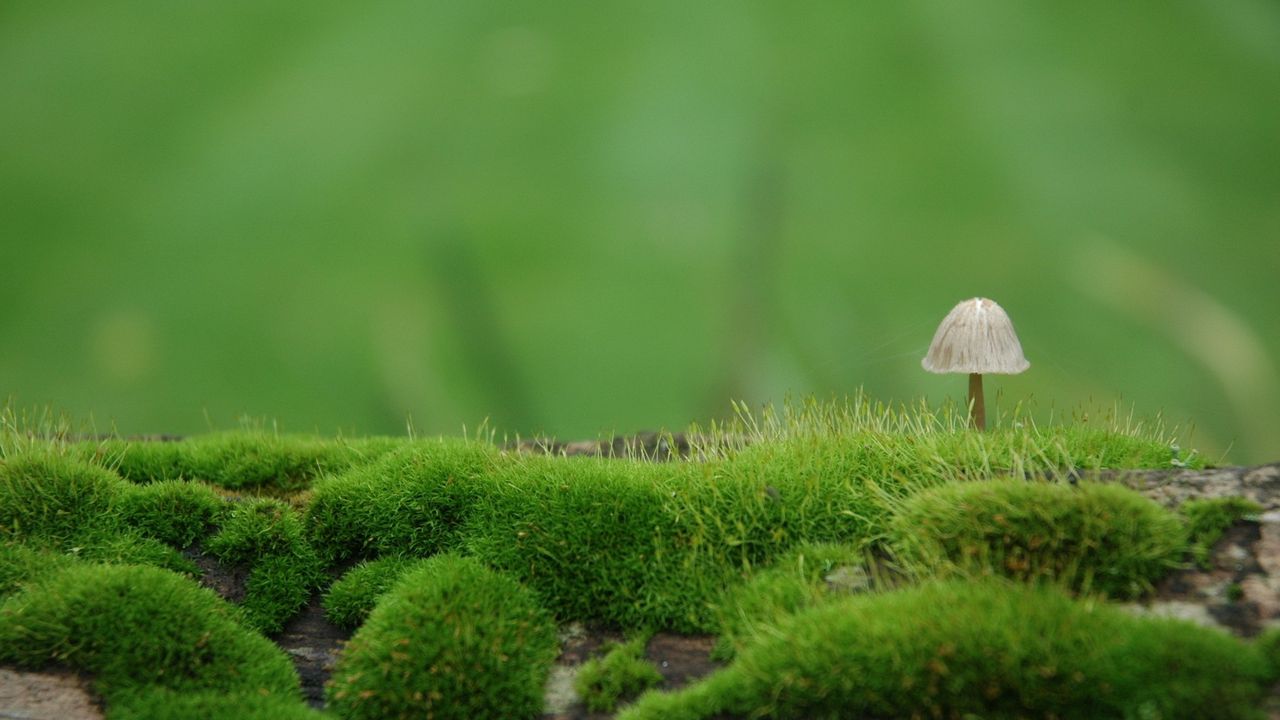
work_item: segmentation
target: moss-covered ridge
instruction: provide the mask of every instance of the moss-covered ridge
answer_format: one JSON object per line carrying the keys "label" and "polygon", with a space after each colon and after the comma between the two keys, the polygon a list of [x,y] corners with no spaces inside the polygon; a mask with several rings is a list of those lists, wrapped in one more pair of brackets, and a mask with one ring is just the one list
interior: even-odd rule
{"label": "moss-covered ridge", "polygon": [[[852,591],[917,593],[940,576],[963,603],[1029,602],[1028,582],[1065,599],[1044,601],[1065,614],[1143,592],[1167,570],[1187,560],[1221,522],[1183,518],[1122,488],[1067,483],[1083,469],[1169,466],[1189,462],[1165,438],[1132,426],[1011,427],[991,433],[973,433],[946,412],[888,411],[859,400],[846,404],[810,404],[695,433],[691,458],[660,463],[634,459],[569,458],[508,451],[483,440],[331,440],[248,432],[167,443],[8,439],[0,443],[0,598],[0,659],[27,667],[68,665],[96,675],[114,715],[140,717],[158,707],[218,715],[218,692],[239,693],[199,659],[246,652],[243,638],[276,631],[319,589],[334,620],[364,633],[370,618],[379,616],[383,631],[368,630],[366,665],[432,673],[391,633],[422,604],[448,609],[467,586],[529,599],[531,613],[564,622],[586,620],[645,631],[657,629],[721,633],[724,653],[738,658],[712,693],[722,711],[751,715],[766,711],[757,699],[777,696],[779,678],[741,675],[771,638],[805,633],[802,617],[822,610]],[[193,552],[244,568],[250,578],[239,606],[200,611],[231,624],[209,635],[212,649],[159,627],[159,650],[102,642],[91,657],[66,653],[103,628],[71,622],[97,591],[80,589],[75,604],[62,601],[68,586],[107,588],[132,572],[173,599],[199,592]],[[1235,689],[1228,697],[1192,688],[1190,701],[1248,704],[1272,666],[1253,663],[1252,646],[1227,639],[1245,660],[1204,670]],[[350,698],[394,697],[410,705],[433,692],[430,678],[402,677],[396,691],[352,669],[339,714],[353,716],[371,705]],[[449,637],[488,637],[498,613],[462,610],[413,644],[450,653]],[[190,682],[174,684],[110,671],[131,663],[154,664],[160,656],[191,664]],[[306,713],[296,697],[296,679],[275,675],[259,713]],[[1135,644],[1159,642],[1145,619],[1106,625]],[[1165,634],[1191,647],[1226,652],[1188,627]],[[529,677],[497,665],[490,685],[528,687]],[[694,695],[643,701],[661,707],[702,707]],[[144,586],[124,596],[132,607],[158,602]],[[215,467],[231,446],[255,462]],[[1012,683],[1000,697],[1037,697],[1032,685]],[[861,573],[863,583],[831,583],[832,571]],[[903,637],[885,637],[905,648],[919,641],[907,622]],[[994,640],[1017,648],[1021,625]],[[263,655],[247,662],[270,670],[277,661]],[[32,617],[47,636],[31,644]]]}
{"label": "moss-covered ridge", "polygon": [[1182,622],[1140,618],[1098,602],[1072,599],[1058,589],[992,581],[952,581],[837,600],[782,618],[745,647],[732,665],[695,686],[675,694],[649,694],[618,717],[628,719],[689,720],[716,717],[831,718],[844,717],[907,717],[1208,718],[1257,718],[1264,685],[1274,672],[1260,648],[1243,644],[1229,636]]}

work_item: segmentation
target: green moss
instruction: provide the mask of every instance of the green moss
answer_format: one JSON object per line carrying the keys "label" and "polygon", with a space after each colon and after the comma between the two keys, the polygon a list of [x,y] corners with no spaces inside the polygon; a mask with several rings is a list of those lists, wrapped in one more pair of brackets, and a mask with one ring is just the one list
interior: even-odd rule
{"label": "green moss", "polygon": [[65,543],[62,548],[67,554],[82,560],[102,563],[150,565],[197,577],[199,572],[196,565],[173,548],[151,538],[144,537],[131,530],[109,531],[98,531],[91,529]]}
{"label": "green moss", "polygon": [[297,698],[298,679],[289,660],[276,646],[240,625],[238,611],[207,590],[179,575],[152,567],[91,565],[72,566],[49,575],[0,604],[0,663],[36,669],[52,663],[92,675],[109,704],[115,697],[152,686],[185,691],[241,692]]}
{"label": "green moss", "polygon": [[773,627],[782,617],[817,605],[848,592],[849,588],[831,590],[825,578],[834,571],[867,578],[864,550],[849,545],[804,543],[787,552],[772,565],[755,573],[747,582],[730,587],[715,607],[719,637],[714,653],[717,659],[728,660],[762,628]]}
{"label": "green moss", "polygon": [[143,563],[194,574],[197,568],[171,548],[156,540],[142,536],[125,522],[129,506],[126,499],[133,488],[109,470],[57,453],[32,451],[0,460],[0,542],[16,542],[61,552],[87,560],[115,563]]}
{"label": "green moss", "polygon": [[[724,585],[737,579],[735,562],[727,558],[734,551],[700,523],[711,516],[709,502],[694,498],[716,489],[696,474],[712,471],[710,466],[679,465],[663,466],[638,462],[595,459],[537,457],[502,466],[489,477],[465,529],[465,547],[478,558],[533,588],[558,617],[591,620],[632,628],[649,626],[688,630],[704,628],[710,625],[710,604]],[[681,513],[681,507],[700,511],[699,517]]]}
{"label": "green moss", "polygon": [[381,600],[339,658],[328,693],[329,707],[342,718],[533,718],[541,712],[543,687],[558,648],[554,625],[530,592],[515,582],[488,569],[473,559],[441,554],[406,575]]}
{"label": "green moss", "polygon": [[1047,717],[1254,718],[1271,670],[1259,650],[1224,634],[1178,621],[1141,618],[1094,601],[1075,601],[1054,588],[997,582],[965,583],[955,581],[834,601],[789,617],[746,647],[731,666],[678,694],[648,694],[618,716],[622,720],[730,717],[825,718],[848,717]]}
{"label": "green moss", "polygon": [[615,712],[619,703],[635,699],[640,693],[661,683],[662,675],[654,665],[643,657],[649,634],[644,633],[625,642],[608,647],[604,656],[590,659],[579,670],[575,680],[575,690],[590,712]]}
{"label": "green moss", "polygon": [[671,509],[723,554],[718,560],[745,570],[770,563],[797,543],[858,543],[879,533],[889,513],[884,504],[884,496],[914,491],[917,481],[913,476],[895,475],[874,438],[862,437],[810,436],[751,446],[694,477],[694,484],[686,491],[678,492],[672,497]]}
{"label": "green moss", "polygon": [[499,458],[492,445],[463,440],[416,441],[378,461],[317,482],[306,515],[307,534],[323,558],[331,562],[351,558],[366,558],[386,554],[428,556],[459,544],[459,527],[480,495],[478,479]]}
{"label": "green moss", "polygon": [[1273,626],[1263,631],[1254,641],[1256,647],[1263,655],[1269,664],[1270,670],[1270,678],[1273,682],[1280,677],[1280,627]]}
{"label": "green moss", "polygon": [[873,401],[861,392],[851,397],[823,401],[810,397],[798,403],[789,401],[778,407],[769,404],[759,414],[737,405],[738,415],[733,421],[704,431],[694,427],[695,455],[714,458],[734,454],[744,447],[785,444],[826,439],[850,442],[865,449],[858,463],[876,475],[918,478],[927,483],[996,474],[1053,474],[1083,469],[1126,468],[1204,467],[1194,450],[1186,456],[1158,422],[1150,426],[1112,411],[1096,414],[1092,424],[1085,412],[1081,421],[1068,425],[1038,425],[1016,414],[988,432],[972,432],[968,427],[968,414],[965,406],[947,405],[933,409],[923,402],[895,407]]}
{"label": "green moss", "polygon": [[1150,589],[1151,583],[1179,565],[1187,538],[1179,518],[1151,501],[1123,487],[1089,483],[1076,486],[1018,480],[994,480],[953,484],[925,491],[904,500],[889,530],[891,548],[903,564],[925,578],[939,572],[959,571],[981,575],[998,574],[1020,579],[1058,581],[1078,591],[1099,591],[1115,597],[1133,597]]}
{"label": "green moss", "polygon": [[392,444],[372,441],[350,443],[303,436],[278,435],[273,433],[240,431],[202,436],[191,441],[191,449],[184,460],[186,477],[207,481],[228,488],[267,487],[283,492],[308,487],[314,479],[329,473],[338,472],[371,459],[386,451]]}
{"label": "green moss", "polygon": [[283,556],[265,556],[253,564],[245,584],[245,596],[240,605],[246,614],[246,621],[254,628],[267,635],[274,635],[284,629],[285,624],[307,605],[315,588],[322,579],[320,567],[314,557]]}
{"label": "green moss", "polygon": [[264,695],[254,692],[238,692],[229,694],[221,692],[176,692],[162,688],[150,687],[144,690],[116,698],[108,709],[107,717],[112,720],[323,720],[327,715],[310,708],[301,700],[281,695]]}
{"label": "green moss", "polygon": [[406,571],[422,563],[423,559],[401,556],[389,556],[359,563],[330,586],[323,599],[323,605],[328,619],[336,625],[346,628],[355,628],[365,620],[376,604],[378,599],[392,587]]}
{"label": "green moss", "polygon": [[1193,499],[1182,504],[1179,511],[1186,520],[1190,540],[1189,545],[1192,558],[1199,565],[1207,570],[1210,566],[1210,553],[1212,549],[1228,528],[1245,517],[1260,513],[1264,510],[1259,504],[1240,497],[1223,497],[1221,498]]}
{"label": "green moss", "polygon": [[74,559],[46,548],[33,547],[11,541],[0,542],[0,600],[20,591],[30,583],[37,581],[59,569],[75,563]]}
{"label": "green moss", "polygon": [[270,499],[254,499],[237,503],[231,510],[218,531],[206,544],[205,549],[223,562],[232,563],[249,563],[263,556],[299,553],[307,545],[301,520],[289,505],[281,501]]}
{"label": "green moss", "polygon": [[466,549],[535,588],[559,617],[594,620],[629,628],[664,627],[683,632],[713,631],[717,625],[713,609],[724,587],[737,583],[756,566],[767,565],[800,542],[862,543],[882,532],[888,513],[884,497],[911,482],[878,474],[862,460],[875,449],[838,438],[817,437],[749,447],[725,459],[694,463],[661,464],[588,458],[532,458],[502,466],[493,472],[466,532]]}
{"label": "green moss", "polygon": [[176,480],[166,480],[147,485],[129,487],[118,499],[117,506],[123,521],[144,535],[178,548],[188,547],[207,533],[210,525],[218,521],[224,513],[226,501],[208,486],[201,483]]}
{"label": "green moss", "polygon": [[208,434],[171,442],[113,440],[77,445],[74,451],[82,457],[95,460],[116,468],[122,477],[139,484],[177,479],[204,481],[226,488],[266,489],[278,492],[289,492],[307,487],[315,478],[366,463],[400,445],[404,441],[388,438],[373,438],[357,440],[330,439],[301,435],[290,435],[252,429]]}
{"label": "green moss", "polygon": [[191,479],[185,460],[191,446],[191,441],[136,441],[114,438],[88,442],[77,443],[69,447],[69,453],[84,460],[109,467],[130,482],[141,484],[173,480]]}
{"label": "green moss", "polygon": [[304,536],[302,520],[290,506],[277,500],[255,499],[237,504],[231,511],[218,533],[209,540],[205,548],[223,562],[245,566],[250,569],[242,605],[253,625],[267,634],[278,632],[287,620],[306,604],[322,577],[322,563]]}
{"label": "green moss", "polygon": [[[910,497],[932,487],[1014,471],[1041,474],[1126,462],[1169,450],[1166,444],[1125,436],[1110,444],[1102,432],[1053,432],[1021,428],[989,433],[909,426],[894,432],[856,429],[848,435],[830,431],[847,421],[819,419],[775,433],[760,431],[751,445],[704,453],[706,462],[658,464],[585,458],[525,458],[497,465],[484,481],[464,533],[467,550],[536,589],[559,617],[595,620],[627,627],[666,627],[687,633],[716,629],[711,609],[725,586],[734,584],[756,567],[769,564],[799,542],[820,542],[864,545],[885,535],[895,511]],[[1084,569],[1122,575],[1098,580],[1110,591],[1128,592],[1141,586],[1148,573],[1167,568],[1163,548],[1140,544],[1121,565]]]}
{"label": "green moss", "polygon": [[0,540],[39,537],[57,543],[81,534],[88,528],[107,528],[121,525],[116,510],[118,499],[128,486],[117,475],[101,467],[53,453],[36,452],[7,457],[0,461]]}

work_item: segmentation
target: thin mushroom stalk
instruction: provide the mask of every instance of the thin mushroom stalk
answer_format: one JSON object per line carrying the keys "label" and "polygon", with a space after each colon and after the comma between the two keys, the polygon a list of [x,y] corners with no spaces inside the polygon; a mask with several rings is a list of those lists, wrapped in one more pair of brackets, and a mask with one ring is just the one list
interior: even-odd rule
{"label": "thin mushroom stalk", "polygon": [[963,373],[969,375],[969,425],[980,432],[986,429],[985,404],[982,379],[983,374],[1016,374],[1025,371],[1030,365],[1023,354],[1021,346],[1008,314],[994,301],[984,298],[974,298],[957,304],[939,326],[922,364],[927,371],[935,373]]}
{"label": "thin mushroom stalk", "polygon": [[981,431],[985,431],[986,427],[984,394],[983,390],[982,377],[981,373],[969,373],[969,412],[970,426]]}

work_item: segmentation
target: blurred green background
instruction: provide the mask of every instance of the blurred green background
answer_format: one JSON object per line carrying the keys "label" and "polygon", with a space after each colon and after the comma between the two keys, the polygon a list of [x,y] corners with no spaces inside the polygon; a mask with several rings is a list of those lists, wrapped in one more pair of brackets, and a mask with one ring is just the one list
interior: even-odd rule
{"label": "blurred green background", "polygon": [[927,375],[919,364],[937,323],[961,298],[992,296],[1013,316],[1032,369],[987,383],[1005,411],[1022,400],[1041,418],[1114,403],[1194,428],[1193,443],[1213,458],[1242,463],[1280,460],[1280,6],[1272,0],[1040,4],[1005,2],[492,2],[73,1],[0,3],[0,393],[23,405],[48,404],[124,432],[186,433],[233,426],[240,415],[275,418],[284,430],[369,433],[454,432],[487,419],[501,433],[585,438],[725,417],[734,398],[754,405],[788,395],[866,392],[887,402],[964,397],[964,377]]}

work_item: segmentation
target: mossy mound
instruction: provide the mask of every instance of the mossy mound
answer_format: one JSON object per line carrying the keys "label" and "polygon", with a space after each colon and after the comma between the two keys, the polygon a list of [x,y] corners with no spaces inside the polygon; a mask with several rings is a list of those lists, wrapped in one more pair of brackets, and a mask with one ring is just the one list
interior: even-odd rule
{"label": "mossy mound", "polygon": [[146,485],[128,487],[117,500],[117,507],[124,523],[136,529],[145,536],[178,548],[188,547],[207,534],[211,526],[219,521],[226,513],[226,501],[210,487],[202,483],[177,480],[168,480]]}
{"label": "mossy mound", "polygon": [[387,553],[425,557],[458,546],[460,525],[482,494],[480,478],[498,460],[498,452],[489,444],[461,440],[414,441],[376,462],[316,482],[306,513],[306,532],[316,550],[330,563],[350,558],[370,558]]}
{"label": "mossy mound", "polygon": [[709,485],[691,475],[711,470],[690,465],[668,466],[590,458],[533,458],[496,469],[486,484],[489,491],[475,509],[465,529],[466,548],[478,558],[534,589],[559,619],[594,620],[630,628],[648,625],[685,630],[709,626],[709,603],[727,583],[737,581],[736,565],[724,557],[728,548],[713,542],[709,531],[689,515],[680,515],[675,506],[690,502],[687,496],[703,492]]}
{"label": "mossy mound", "polygon": [[336,625],[350,629],[358,627],[377,604],[378,599],[393,587],[402,575],[425,561],[420,558],[389,556],[374,560],[364,561],[352,568],[330,586],[323,599],[323,604],[327,618]]}
{"label": "mossy mound", "polygon": [[277,500],[255,499],[236,504],[217,533],[207,542],[206,549],[223,562],[247,567],[249,571],[242,606],[250,623],[263,632],[270,634],[281,630],[285,622],[307,603],[323,576],[323,566],[318,556],[306,540],[301,518],[290,506]]}
{"label": "mossy mound", "polygon": [[556,627],[528,590],[470,558],[443,554],[425,561],[422,566],[408,573],[381,600],[341,655],[328,691],[329,708],[342,718],[530,718],[541,712],[543,687],[557,651]]}
{"label": "mossy mound", "polygon": [[196,573],[196,567],[173,549],[130,525],[129,519],[138,519],[146,527],[148,512],[131,501],[134,488],[110,470],[46,449],[38,449],[0,459],[0,542],[17,543],[54,550],[82,559],[102,562],[148,564],[187,573]]}
{"label": "mossy mound", "polygon": [[659,684],[663,678],[658,669],[643,657],[649,634],[643,633],[636,637],[605,649],[605,655],[587,661],[579,670],[574,683],[575,689],[590,712],[614,712],[620,702],[632,700],[644,691]]}
{"label": "mossy mound", "polygon": [[237,610],[187,578],[158,568],[79,563],[45,576],[0,604],[0,662],[31,669],[58,664],[94,676],[98,690],[109,700],[152,687],[184,691],[241,692],[297,698],[299,681],[287,656],[268,641],[242,626]]}
{"label": "mossy mound", "polygon": [[142,483],[179,479],[202,481],[230,489],[253,489],[287,492],[304,489],[316,478],[371,461],[406,442],[395,438],[373,438],[348,440],[284,434],[251,429],[215,433],[169,442],[133,442],[115,439],[77,445],[74,450],[78,456],[112,467],[126,480]]}
{"label": "mossy mound", "polygon": [[787,552],[773,564],[757,571],[745,582],[730,587],[715,607],[719,638],[714,654],[718,659],[729,659],[761,630],[771,628],[783,617],[828,601],[841,595],[871,588],[871,578],[866,565],[866,550],[851,545],[803,543]]}
{"label": "mossy mound", "polygon": [[830,602],[786,618],[744,648],[730,667],[677,694],[650,693],[619,715],[620,720],[686,720],[719,717],[816,718],[865,717],[948,717],[1165,718],[1256,718],[1258,704],[1273,671],[1260,649],[1221,633],[1178,621],[1140,618],[1094,600],[1077,601],[1054,588],[997,581],[971,582],[952,581]]}
{"label": "mossy mound", "polygon": [[903,500],[889,528],[890,545],[901,564],[923,577],[952,572],[981,575],[999,574],[1018,579],[1058,581],[1077,591],[1099,591],[1114,597],[1135,597],[1150,589],[1153,582],[1179,566],[1187,548],[1186,528],[1178,516],[1125,487],[1090,483],[1075,485],[1007,479],[956,483],[923,491]]}
{"label": "mossy mound", "polygon": [[59,544],[82,534],[89,528],[100,528],[120,525],[116,510],[120,496],[127,491],[128,485],[117,475],[109,470],[53,452],[36,451],[4,458],[0,463],[0,540],[38,538]]}

